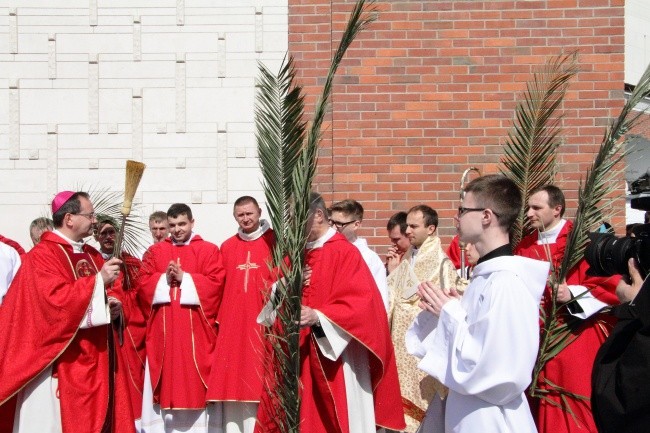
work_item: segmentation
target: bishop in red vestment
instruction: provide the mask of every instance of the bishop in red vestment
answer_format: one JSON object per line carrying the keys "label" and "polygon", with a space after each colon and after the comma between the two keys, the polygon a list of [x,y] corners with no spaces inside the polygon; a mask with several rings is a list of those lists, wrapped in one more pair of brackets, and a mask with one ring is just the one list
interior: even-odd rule
{"label": "bishop in red vestment", "polygon": [[[108,307],[119,309],[120,290],[105,290],[105,285],[113,282],[119,273],[119,260],[113,259],[105,263],[98,251],[82,243],[83,238],[90,234],[94,220],[93,207],[87,194],[65,191],[56,195],[52,206],[55,231],[44,233],[40,243],[24,256],[22,265],[0,310],[0,354],[0,412],[6,429],[8,420],[14,419],[14,431],[47,433],[108,432],[135,432],[126,374],[119,352],[115,351]],[[5,409],[14,407],[18,400],[16,412]]]}
{"label": "bishop in red vestment", "polygon": [[[148,321],[146,344],[146,353],[154,405],[152,414],[151,402],[143,401],[142,428],[146,431],[195,431],[206,431],[207,420],[202,416],[188,427],[186,418],[181,421],[183,410],[204,410],[206,405],[206,392],[217,335],[217,316],[223,292],[224,271],[221,254],[217,246],[206,241],[192,232],[194,222],[190,208],[183,204],[173,204],[167,213],[171,237],[150,247],[144,255],[138,287],[139,296],[151,308]],[[162,418],[165,425],[157,422],[155,417]],[[148,412],[155,419],[149,419]]]}
{"label": "bishop in red vestment", "polygon": [[[303,290],[301,317],[300,358],[301,405],[300,409],[301,431],[312,433],[370,433],[381,427],[401,431],[405,426],[394,354],[382,299],[373,278],[358,249],[328,225],[327,211],[320,195],[312,193],[309,242],[306,257],[306,265],[311,268],[311,275]],[[258,432],[277,432],[277,427],[270,417],[269,398],[260,403]],[[259,319],[268,319],[263,312]]]}
{"label": "bishop in red vestment", "polygon": [[[588,265],[584,259],[569,272],[565,283],[558,288],[558,301],[567,303],[563,313],[564,320],[572,317],[579,319],[572,331],[573,342],[547,363],[539,377],[539,386],[551,392],[546,396],[554,402],[541,399],[532,405],[538,428],[541,433],[596,432],[590,405],[592,367],[597,351],[608,336],[613,325],[611,316],[599,313],[602,308],[619,302],[614,292],[621,276],[605,278],[586,276]],[[539,260],[549,261],[545,247],[549,248],[553,267],[558,268],[562,262],[568,237],[573,223],[562,219],[564,208],[564,196],[558,188],[551,185],[530,193],[527,215],[533,227],[539,229],[522,240],[515,250],[515,254]],[[570,392],[587,398],[587,401],[566,396],[575,418],[564,408],[559,393],[554,393],[546,380]],[[551,289],[548,285],[542,300],[542,306],[548,314],[551,303]]]}
{"label": "bishop in red vestment", "polygon": [[257,406],[263,391],[262,378],[264,371],[263,328],[255,321],[263,306],[274,279],[268,265],[271,261],[272,250],[275,244],[275,236],[273,231],[265,220],[261,220],[261,209],[254,197],[244,196],[235,201],[234,216],[239,226],[238,233],[224,242],[221,249],[226,274],[223,299],[218,315],[219,331],[207,394],[207,401],[222,402],[223,414],[222,425],[226,432],[252,433],[255,425]]}

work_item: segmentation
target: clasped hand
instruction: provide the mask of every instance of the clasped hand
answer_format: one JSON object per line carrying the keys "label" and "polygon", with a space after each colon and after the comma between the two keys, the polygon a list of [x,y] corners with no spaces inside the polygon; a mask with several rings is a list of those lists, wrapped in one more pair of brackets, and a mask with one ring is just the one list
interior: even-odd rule
{"label": "clasped hand", "polygon": [[176,261],[171,260],[168,265],[166,271],[166,275],[167,283],[171,285],[172,281],[182,282],[184,272],[181,267],[180,258]]}
{"label": "clasped hand", "polygon": [[417,292],[420,298],[418,306],[422,309],[430,312],[439,318],[443,306],[448,302],[454,299],[460,299],[460,296],[454,287],[447,293],[439,287],[433,285],[430,281],[426,281],[419,284]]}

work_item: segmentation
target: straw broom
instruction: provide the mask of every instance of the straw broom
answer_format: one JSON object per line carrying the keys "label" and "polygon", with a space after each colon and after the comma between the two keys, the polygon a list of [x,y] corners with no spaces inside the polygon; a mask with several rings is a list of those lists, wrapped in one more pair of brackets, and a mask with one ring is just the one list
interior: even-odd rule
{"label": "straw broom", "polygon": [[127,160],[126,165],[125,187],[124,198],[121,210],[122,218],[118,236],[115,243],[113,257],[121,257],[122,244],[126,219],[131,212],[132,202],[146,167],[144,163],[131,160]]}
{"label": "straw broom", "polygon": [[[126,165],[125,187],[124,198],[121,210],[122,218],[117,238],[114,245],[113,257],[122,258],[122,244],[127,217],[130,215],[133,200],[146,166],[144,163],[131,160],[127,160]],[[118,337],[120,347],[123,343],[124,320],[121,319],[117,327]],[[123,261],[122,265],[124,282],[125,286],[129,287],[130,283],[128,280],[129,274]]]}

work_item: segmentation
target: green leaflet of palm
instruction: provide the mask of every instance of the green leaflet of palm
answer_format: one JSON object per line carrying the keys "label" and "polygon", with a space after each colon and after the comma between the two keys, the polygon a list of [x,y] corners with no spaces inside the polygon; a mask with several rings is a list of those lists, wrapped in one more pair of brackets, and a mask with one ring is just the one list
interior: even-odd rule
{"label": "green leaflet of palm", "polygon": [[306,230],[309,207],[309,196],[316,171],[321,129],[328,108],[336,71],[346,51],[360,31],[377,18],[373,1],[357,1],[352,11],[338,48],[334,55],[309,128],[305,122],[304,97],[301,86],[296,84],[294,64],[290,56],[286,58],[276,75],[260,64],[255,111],[256,137],[264,190],[269,211],[269,218],[276,233],[277,242],[273,250],[273,261],[268,265],[273,269],[279,269],[284,278],[278,281],[272,301],[276,307],[277,317],[275,324],[264,331],[270,352],[267,358],[265,392],[268,398],[267,404],[263,402],[263,409],[274,423],[273,429],[283,433],[296,433],[300,431],[299,368],[299,323],[301,305],[304,252],[308,234]]}

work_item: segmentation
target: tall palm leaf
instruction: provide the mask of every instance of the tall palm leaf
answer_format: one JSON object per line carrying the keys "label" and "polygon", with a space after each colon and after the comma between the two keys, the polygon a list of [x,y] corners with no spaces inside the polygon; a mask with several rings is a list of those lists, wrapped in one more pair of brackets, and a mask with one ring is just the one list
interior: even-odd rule
{"label": "tall palm leaf", "polygon": [[[568,54],[562,54],[550,59],[534,73],[532,80],[527,83],[523,99],[516,106],[514,125],[508,133],[505,145],[505,154],[502,158],[500,171],[515,182],[521,192],[523,200],[527,202],[530,191],[539,186],[551,183],[555,172],[557,150],[561,143],[561,122],[563,115],[558,113],[570,81],[578,71],[577,62],[577,53],[574,51]],[[516,245],[529,231],[525,218],[525,210],[522,209],[511,234],[511,244]]]}
{"label": "tall palm leaf", "polygon": [[265,386],[266,398],[260,403],[270,422],[262,429],[286,433],[296,433],[300,431],[299,368],[299,322],[302,292],[302,275],[304,260],[304,251],[308,234],[306,228],[310,203],[309,196],[317,165],[318,147],[321,137],[321,128],[327,112],[336,71],[346,51],[360,31],[375,20],[374,1],[360,1],[356,2],[338,48],[333,57],[321,95],[316,105],[311,125],[308,132],[304,120],[304,98],[301,86],[296,83],[292,58],[285,59],[277,76],[261,65],[256,104],[256,134],[264,189],[271,221],[276,231],[277,244],[274,248],[272,268],[279,269],[283,277],[277,283],[275,292],[271,299],[277,315],[275,323],[264,331],[270,352],[268,358]]}
{"label": "tall palm leaf", "polygon": [[[544,398],[544,390],[539,387],[539,376],[548,362],[576,339],[571,332],[573,323],[571,319],[562,314],[563,305],[557,301],[557,285],[565,280],[569,272],[583,258],[588,239],[588,233],[601,224],[604,219],[609,219],[610,215],[606,215],[604,208],[615,189],[617,176],[621,172],[616,166],[628,153],[621,138],[640,121],[644,111],[635,111],[635,107],[645,98],[650,95],[650,65],[644,73],[619,115],[608,127],[591,168],[587,171],[586,180],[580,183],[578,190],[578,205],[573,228],[568,237],[563,260],[559,268],[552,272],[549,282],[552,288],[551,306],[547,314],[542,315],[543,327],[540,349],[534,370],[531,388],[531,395]],[[558,387],[555,391],[562,396],[571,394]],[[565,405],[565,410],[570,411],[569,405]],[[589,396],[576,396],[584,399]]]}

